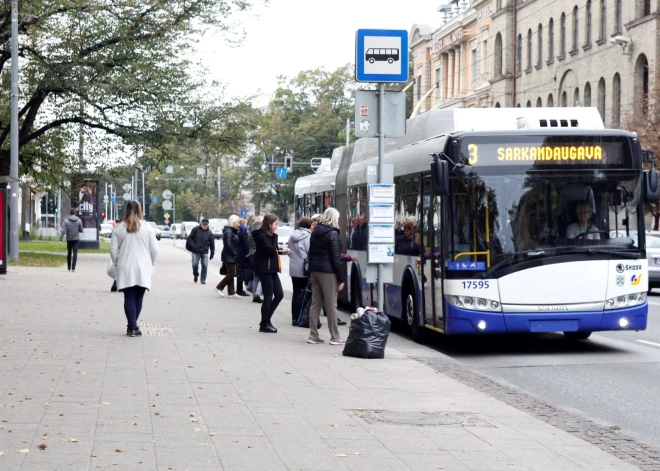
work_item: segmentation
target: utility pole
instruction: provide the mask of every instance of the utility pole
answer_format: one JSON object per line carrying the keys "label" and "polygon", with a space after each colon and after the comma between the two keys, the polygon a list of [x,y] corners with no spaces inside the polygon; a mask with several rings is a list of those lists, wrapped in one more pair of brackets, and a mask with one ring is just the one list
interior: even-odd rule
{"label": "utility pole", "polygon": [[221,197],[221,167],[222,166],[218,165],[217,170],[217,177],[218,195],[219,200]]}
{"label": "utility pole", "polygon": [[108,217],[108,198],[109,200],[108,193],[108,184],[106,181],[105,186],[105,196],[104,200],[105,204],[105,209],[104,213],[106,217],[106,221]]}
{"label": "utility pole", "polygon": [[346,121],[346,147],[348,147],[350,143],[350,118],[347,118]]}
{"label": "utility pole", "polygon": [[18,127],[19,123],[18,118],[18,0],[11,0],[11,7],[11,103],[10,136],[10,178],[11,182],[10,187],[10,213],[11,217],[9,230],[10,254],[10,260],[17,263],[19,258],[18,244],[19,240],[18,231],[18,216],[19,170]]}

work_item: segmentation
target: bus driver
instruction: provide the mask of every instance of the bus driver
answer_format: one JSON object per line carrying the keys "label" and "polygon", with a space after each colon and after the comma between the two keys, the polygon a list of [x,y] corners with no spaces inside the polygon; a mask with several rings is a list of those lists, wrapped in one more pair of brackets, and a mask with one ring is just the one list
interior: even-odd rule
{"label": "bus driver", "polygon": [[589,221],[593,213],[590,203],[584,201],[577,205],[576,211],[578,222],[570,224],[567,228],[566,237],[570,239],[575,238],[583,238],[593,240],[600,239],[600,235],[597,228],[590,224]]}

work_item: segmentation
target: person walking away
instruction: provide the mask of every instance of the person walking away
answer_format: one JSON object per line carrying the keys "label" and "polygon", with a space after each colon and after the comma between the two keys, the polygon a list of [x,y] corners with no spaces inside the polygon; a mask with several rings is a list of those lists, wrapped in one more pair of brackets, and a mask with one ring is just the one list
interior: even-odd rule
{"label": "person walking away", "polygon": [[206,284],[208,265],[208,261],[214,259],[215,249],[215,238],[212,231],[209,228],[209,219],[203,218],[200,226],[195,226],[192,230],[188,238],[192,246],[192,260],[193,280],[196,284],[199,277],[199,273],[198,269],[201,261],[201,284]]}
{"label": "person walking away", "polygon": [[293,289],[293,294],[291,302],[292,325],[296,326],[302,305],[301,301],[302,293],[307,287],[310,278],[305,273],[305,262],[308,258],[309,247],[311,234],[312,218],[302,217],[298,222],[298,228],[290,235],[288,246],[290,250],[289,259],[289,273],[292,281]]}
{"label": "person walking away", "polygon": [[[254,221],[248,228],[248,233],[249,255],[253,270],[255,270],[255,264],[256,243],[253,236],[253,232],[261,228],[261,223],[262,225],[264,215],[262,214],[254,217]],[[262,303],[262,299],[259,297],[260,289],[260,283],[259,278],[255,271],[254,278],[252,282],[252,287],[251,291],[253,295],[253,303]]]}
{"label": "person walking away", "polygon": [[77,261],[78,251],[80,240],[80,233],[83,233],[83,227],[81,219],[76,216],[77,209],[71,207],[70,214],[65,220],[62,226],[59,240],[61,246],[64,235],[66,235],[67,249],[67,263],[68,271],[75,272]]}
{"label": "person walking away", "polygon": [[[278,237],[277,233],[279,221],[276,215],[266,214],[263,219],[261,228],[253,232],[256,247],[255,256],[255,275],[259,277],[264,296],[261,308],[261,319],[259,332],[270,333],[277,333],[277,329],[272,324],[271,319],[274,312],[283,298],[283,291],[279,275],[281,271],[281,262],[278,250]],[[282,254],[288,254],[290,249],[283,249]]]}
{"label": "person walking away", "polygon": [[240,217],[239,222],[239,228],[238,235],[239,241],[237,263],[237,278],[236,293],[240,296],[249,296],[245,291],[244,285],[245,281],[243,277],[243,274],[246,267],[246,259],[250,251],[246,224],[246,220]]}
{"label": "person walking away", "polygon": [[345,282],[345,275],[341,258],[341,242],[338,227],[339,212],[333,208],[327,208],[311,236],[309,256],[310,262],[310,277],[312,285],[312,303],[310,311],[310,335],[307,343],[318,344],[325,342],[319,337],[317,325],[320,315],[322,302],[325,301],[327,311],[328,325],[331,337],[329,344],[334,345],[341,345],[345,343],[340,337],[338,328],[336,307],[337,299],[337,293],[343,289]]}
{"label": "person walking away", "polygon": [[226,267],[227,273],[216,287],[216,293],[221,297],[225,297],[224,288],[227,287],[228,298],[237,299],[242,297],[235,292],[234,280],[236,276],[237,272],[236,264],[238,255],[239,241],[238,235],[239,227],[239,217],[236,215],[231,215],[228,220],[228,223],[223,230],[223,247],[221,255],[221,260]]}
{"label": "person walking away", "polygon": [[115,226],[111,240],[110,255],[117,272],[117,288],[124,293],[124,309],[127,320],[127,335],[133,337],[142,335],[137,324],[143,305],[143,298],[146,290],[151,290],[152,277],[157,259],[158,253],[158,244],[152,227],[144,221],[140,204],[136,201],[130,201],[126,205],[124,218],[121,223]]}

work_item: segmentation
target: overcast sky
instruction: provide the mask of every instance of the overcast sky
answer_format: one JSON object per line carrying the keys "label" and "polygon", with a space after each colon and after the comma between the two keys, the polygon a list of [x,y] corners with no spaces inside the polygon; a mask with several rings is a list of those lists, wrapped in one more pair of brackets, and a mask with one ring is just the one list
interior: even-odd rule
{"label": "overcast sky", "polygon": [[293,76],[301,71],[321,67],[333,70],[345,64],[354,62],[355,50],[355,34],[357,29],[401,29],[409,31],[414,23],[438,25],[439,15],[436,10],[443,0],[407,0],[403,2],[388,0],[270,0],[268,6],[259,5],[253,9],[251,15],[242,20],[247,35],[242,46],[233,48],[223,44],[222,38],[208,37],[199,43],[198,54],[211,72],[212,77],[225,83],[231,96],[244,96],[254,94],[260,91],[267,96],[276,89],[278,75]]}

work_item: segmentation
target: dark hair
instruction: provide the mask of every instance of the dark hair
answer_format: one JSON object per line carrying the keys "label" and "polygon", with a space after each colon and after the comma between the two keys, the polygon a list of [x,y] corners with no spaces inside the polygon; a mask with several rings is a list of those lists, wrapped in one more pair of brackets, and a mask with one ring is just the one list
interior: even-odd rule
{"label": "dark hair", "polygon": [[264,216],[263,221],[261,226],[263,230],[267,233],[270,233],[271,228],[274,223],[279,219],[276,215],[268,213]]}
{"label": "dark hair", "polygon": [[77,212],[76,208],[71,208],[70,211],[70,215],[75,215]]}
{"label": "dark hair", "polygon": [[311,218],[306,217],[302,217],[298,222],[298,226],[302,228],[310,229],[313,222]]}

